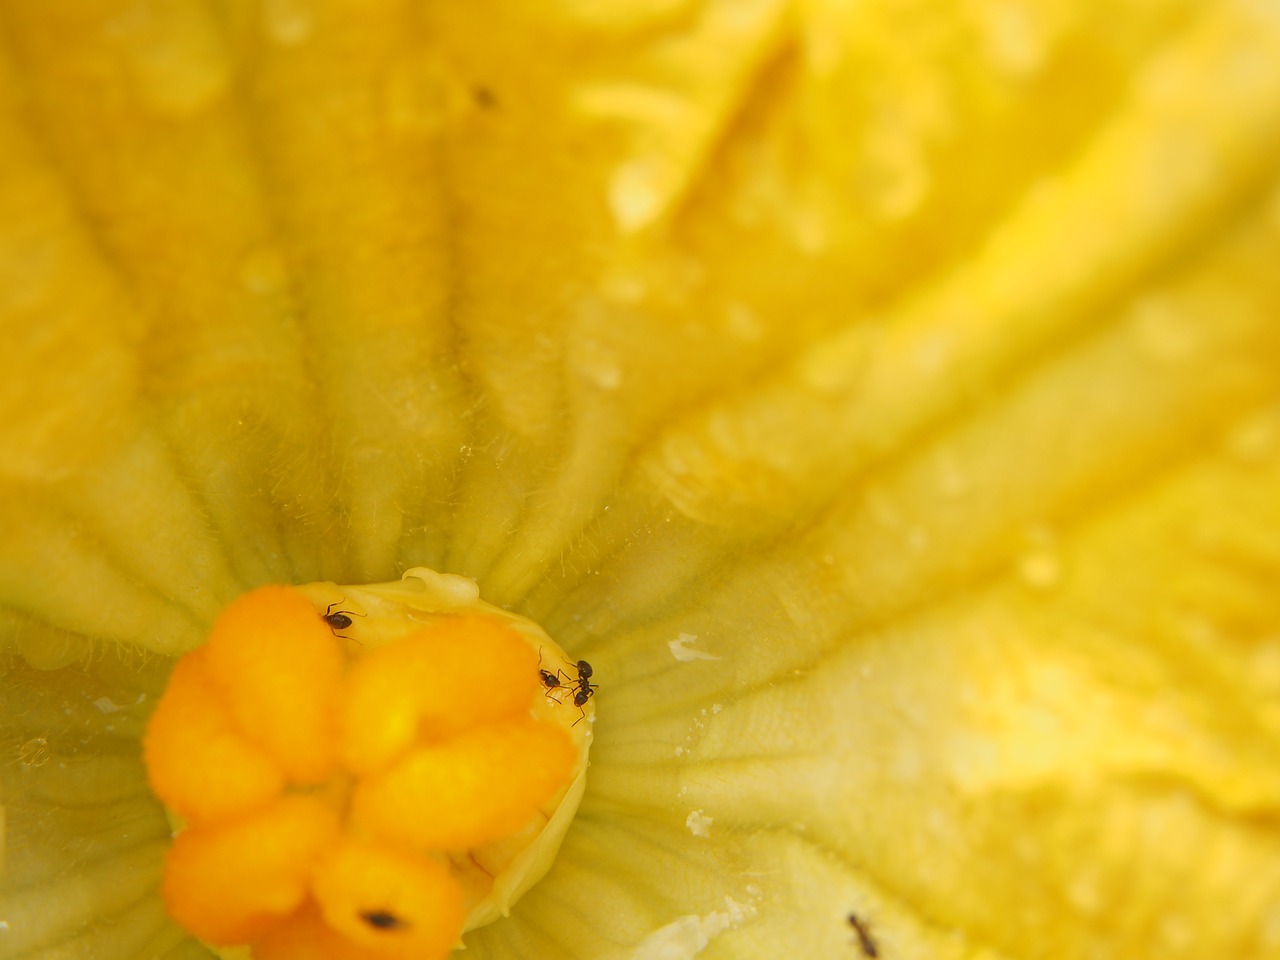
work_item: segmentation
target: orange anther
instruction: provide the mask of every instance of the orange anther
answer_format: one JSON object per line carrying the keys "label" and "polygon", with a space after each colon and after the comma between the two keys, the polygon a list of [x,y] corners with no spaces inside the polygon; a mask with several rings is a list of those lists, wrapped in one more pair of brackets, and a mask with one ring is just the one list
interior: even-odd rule
{"label": "orange anther", "polygon": [[322,851],[333,844],[338,832],[337,814],[319,801],[302,795],[281,798],[262,810],[216,825],[190,828],[180,832],[166,856],[162,892],[168,912],[189,931],[210,943],[227,945],[255,940],[298,908],[306,896],[313,866]]}
{"label": "orange anther", "polygon": [[438,860],[361,841],[347,840],[325,854],[313,875],[313,893],[326,920],[333,929],[356,944],[372,949],[405,951],[422,960],[446,956],[457,942],[465,916],[461,889],[448,868]]}
{"label": "orange anther", "polygon": [[408,843],[420,849],[463,850],[491,842],[521,827],[566,780],[578,753],[565,730],[524,718],[483,727],[444,742],[416,748],[383,773],[367,777],[356,787],[352,815],[356,825],[373,835]]}
{"label": "orange anther", "polygon": [[247,593],[231,603],[215,621],[205,648],[209,673],[223,691],[231,717],[239,730],[262,745],[280,764],[292,783],[320,783],[333,774],[336,762],[334,717],[343,662],[338,642],[310,602],[294,588],[269,585]]}
{"label": "orange anther", "polygon": [[513,629],[491,616],[454,616],[440,619],[413,635],[370,652],[354,665],[348,678],[343,714],[342,754],[345,765],[355,773],[368,773],[384,767],[416,744],[443,739],[482,724],[526,714],[537,686],[537,655]]}
{"label": "orange anther", "polygon": [[257,960],[438,960],[454,949],[464,924],[495,895],[449,855],[493,856],[498,845],[498,864],[510,864],[537,829],[508,844],[510,835],[536,821],[539,808],[566,791],[579,757],[575,740],[540,692],[537,649],[503,617],[480,613],[430,616],[420,630],[405,637],[405,621],[394,620],[380,639],[373,608],[362,628],[372,643],[349,664],[320,606],[289,586],[257,588],[230,604],[216,620],[207,643],[179,660],[143,738],[145,759],[155,793],[188,822],[166,857],[162,890],[169,914],[196,936],[216,945],[248,944]]}
{"label": "orange anther", "polygon": [[159,798],[180,815],[195,824],[243,812],[265,804],[279,795],[284,785],[283,769],[265,751],[235,731],[226,707],[202,666],[204,650],[197,650],[179,659],[148,726],[143,745],[150,786]]}

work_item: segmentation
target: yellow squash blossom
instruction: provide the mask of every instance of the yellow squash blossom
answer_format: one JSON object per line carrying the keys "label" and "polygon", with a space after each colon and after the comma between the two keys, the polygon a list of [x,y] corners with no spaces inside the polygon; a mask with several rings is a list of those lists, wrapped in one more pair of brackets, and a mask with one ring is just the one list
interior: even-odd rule
{"label": "yellow squash blossom", "polygon": [[0,0],[0,851],[0,956],[26,960],[209,960],[210,950],[167,917],[158,889],[172,825],[142,771],[141,734],[178,656],[200,644],[223,606],[260,584],[391,582],[417,566],[474,579],[483,600],[538,623],[564,651],[595,666],[593,742],[580,806],[548,873],[503,916],[463,937],[476,960],[772,960],[790,958],[1280,957],[1280,11],[1264,0],[951,0],[641,0],[466,3],[344,0]]}

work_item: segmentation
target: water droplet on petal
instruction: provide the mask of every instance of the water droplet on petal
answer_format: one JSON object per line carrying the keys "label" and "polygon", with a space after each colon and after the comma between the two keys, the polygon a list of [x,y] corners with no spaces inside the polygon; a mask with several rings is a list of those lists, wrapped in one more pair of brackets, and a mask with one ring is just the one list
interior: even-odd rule
{"label": "water droplet on petal", "polygon": [[1280,188],[1275,188],[1265,203],[1265,207],[1272,226],[1276,229],[1280,229]]}
{"label": "water droplet on petal", "polygon": [[616,351],[597,341],[581,341],[575,346],[574,369],[583,380],[601,390],[612,391],[621,386],[623,379],[623,365]]}
{"label": "water droplet on petal", "polygon": [[38,767],[46,763],[50,758],[50,752],[47,737],[36,737],[27,741],[19,747],[18,755],[20,762],[27,766]]}
{"label": "water droplet on petal", "polygon": [[694,836],[701,837],[708,837],[710,834],[710,827],[714,821],[713,817],[706,816],[701,809],[691,811],[685,821],[685,825]]}
{"label": "water droplet on petal", "polygon": [[868,199],[875,212],[882,218],[889,221],[901,220],[913,214],[923,203],[932,186],[932,177],[924,151],[921,130],[929,125],[928,107],[921,107],[921,116],[907,118],[896,113],[885,112],[869,128],[864,157]]}
{"label": "water droplet on petal", "polygon": [[1280,693],[1280,638],[1271,637],[1261,641],[1251,653],[1248,662],[1248,670],[1251,679],[1258,689],[1270,696]]}
{"label": "water droplet on petal", "polygon": [[130,72],[139,96],[148,108],[161,115],[175,117],[188,116],[211,104],[229,87],[232,70],[229,58],[213,26],[197,13],[177,8],[165,11],[136,7],[111,25],[112,33],[123,43]]}
{"label": "water droplet on petal", "polygon": [[725,328],[729,335],[738,340],[749,343],[757,342],[762,339],[766,331],[765,324],[756,312],[744,304],[738,303],[729,303],[725,310]]}
{"label": "water droplet on petal", "polygon": [[1070,902],[1082,912],[1089,915],[1097,914],[1106,906],[1106,900],[1105,895],[1099,886],[1098,878],[1095,872],[1091,870],[1085,870],[1076,876],[1070,883],[1067,889],[1067,895]]}
{"label": "water droplet on petal", "polygon": [[266,35],[272,41],[282,46],[295,46],[307,41],[315,27],[314,12],[307,0],[264,0],[263,11],[263,24]]}
{"label": "water droplet on petal", "polygon": [[792,212],[792,225],[796,244],[801,252],[809,256],[817,256],[825,252],[830,242],[828,226],[822,213],[812,207],[798,206]]}
{"label": "water droplet on petal", "polygon": [[1170,913],[1160,919],[1157,929],[1161,940],[1176,952],[1182,953],[1192,941],[1194,936],[1193,929],[1188,919],[1182,915]]}
{"label": "water droplet on petal", "polygon": [[1029,77],[1040,69],[1045,59],[1045,39],[1029,8],[1021,5],[1001,4],[988,12],[982,19],[981,25],[986,53],[997,69],[1016,79]]}
{"label": "water droplet on petal", "polygon": [[1140,346],[1147,355],[1156,360],[1167,362],[1181,361],[1193,357],[1200,339],[1199,321],[1193,313],[1180,309],[1165,298],[1150,295],[1134,305],[1130,313],[1131,321]]}
{"label": "water droplet on petal", "polygon": [[938,490],[943,496],[952,498],[961,496],[970,489],[970,481],[968,476],[962,469],[951,453],[947,451],[941,451],[937,459]]}
{"label": "water droplet on petal", "polygon": [[1020,557],[1017,564],[1018,574],[1025,584],[1036,589],[1045,590],[1051,589],[1059,584],[1063,573],[1061,557],[1054,551],[1048,548],[1037,548],[1027,552]]}
{"label": "water droplet on petal", "polygon": [[616,303],[635,304],[643,301],[648,293],[648,284],[642,276],[631,272],[616,272],[602,279],[602,290],[608,299]]}
{"label": "water droplet on petal", "polygon": [[625,163],[616,169],[610,182],[608,197],[609,206],[616,222],[623,233],[634,233],[647,226],[659,216],[665,199],[663,166],[657,158],[640,158]]}
{"label": "water droplet on petal", "polygon": [[1226,448],[1229,454],[1242,462],[1257,464],[1271,459],[1276,451],[1278,437],[1277,423],[1272,416],[1259,419],[1251,419],[1238,425],[1229,432],[1226,438]]}
{"label": "water droplet on petal", "polygon": [[240,264],[239,279],[245,290],[255,294],[264,295],[279,291],[285,284],[288,275],[284,262],[278,250],[273,247],[263,246],[249,253]]}

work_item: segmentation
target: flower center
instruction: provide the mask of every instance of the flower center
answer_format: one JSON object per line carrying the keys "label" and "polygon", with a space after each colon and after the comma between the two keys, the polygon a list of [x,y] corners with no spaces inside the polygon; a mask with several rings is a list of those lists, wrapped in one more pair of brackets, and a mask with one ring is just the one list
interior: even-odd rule
{"label": "flower center", "polygon": [[590,664],[572,661],[536,625],[480,602],[474,582],[415,567],[398,583],[352,587],[321,584],[263,587],[238,598],[221,613],[204,645],[180,658],[148,727],[143,749],[152,788],[182,825],[166,858],[162,893],[170,914],[194,935],[215,946],[250,944],[258,960],[304,956],[443,958],[464,932],[495,919],[547,871],[581,796],[593,708]]}

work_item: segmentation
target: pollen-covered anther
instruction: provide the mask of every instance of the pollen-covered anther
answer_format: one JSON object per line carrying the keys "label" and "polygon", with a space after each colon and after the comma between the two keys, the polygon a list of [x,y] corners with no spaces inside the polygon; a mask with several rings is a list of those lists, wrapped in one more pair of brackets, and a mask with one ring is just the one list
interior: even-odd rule
{"label": "pollen-covered anther", "polygon": [[230,816],[265,804],[280,794],[284,785],[284,770],[265,750],[236,731],[220,693],[204,668],[203,648],[182,657],[176,665],[149,724],[144,743],[144,756],[152,789],[165,804],[182,817],[195,824]]}
{"label": "pollen-covered anther", "polygon": [[[329,960],[439,960],[456,945],[462,932],[501,914],[542,872],[521,852],[552,822],[551,812],[580,797],[586,740],[568,728],[571,712],[544,698],[539,678],[539,644],[554,646],[536,627],[475,601],[452,614],[435,600],[425,616],[408,603],[387,613],[370,593],[359,644],[342,644],[324,619],[325,602],[291,587],[263,587],[232,602],[214,624],[207,644],[180,659],[143,739],[149,779],[157,795],[186,821],[166,859],[163,892],[169,913],[195,935],[214,945],[249,944],[256,960],[309,956]],[[498,885],[498,875],[509,867],[516,872]]]}
{"label": "pollen-covered anther", "polygon": [[339,828],[337,815],[321,802],[306,796],[284,797],[254,813],[214,825],[190,828],[179,833],[166,857],[162,891],[168,913],[195,935],[213,944],[230,945],[255,940],[297,909],[308,894],[314,862],[336,840]]}
{"label": "pollen-covered anther", "polygon": [[467,850],[492,842],[522,826],[565,781],[576,760],[576,749],[564,730],[525,718],[485,726],[446,741],[416,748],[387,771],[367,777],[358,785],[353,800],[352,819],[358,828],[388,840],[405,842],[422,849]]}
{"label": "pollen-covered anther", "polygon": [[516,632],[493,617],[471,615],[444,617],[409,637],[374,650],[355,663],[348,676],[343,709],[341,753],[347,769],[362,774],[379,770],[420,742],[437,742],[483,724],[527,715],[537,684],[537,655]]}
{"label": "pollen-covered anther", "polygon": [[447,866],[439,860],[376,844],[347,839],[325,854],[313,872],[313,891],[323,917],[332,928],[359,946],[412,957],[444,956],[454,946],[465,915],[461,891]]}
{"label": "pollen-covered anther", "polygon": [[208,671],[223,691],[232,720],[243,733],[249,734],[277,759],[292,782],[319,783],[334,775],[336,766],[334,707],[344,667],[339,642],[305,596],[291,587],[267,586],[245,594],[228,606],[216,620],[204,649]]}

